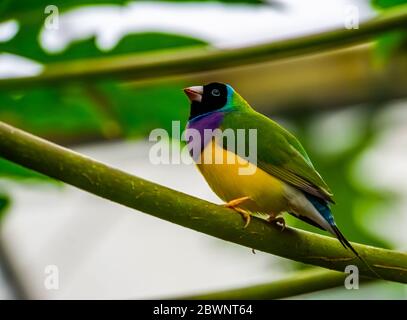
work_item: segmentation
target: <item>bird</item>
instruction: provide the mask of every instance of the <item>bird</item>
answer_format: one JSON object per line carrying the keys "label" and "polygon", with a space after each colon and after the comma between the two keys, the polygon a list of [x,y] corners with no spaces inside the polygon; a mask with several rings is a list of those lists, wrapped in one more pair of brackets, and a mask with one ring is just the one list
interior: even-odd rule
{"label": "bird", "polygon": [[[245,99],[228,84],[214,82],[201,86],[193,86],[183,89],[190,102],[190,113],[186,130],[198,132],[203,137],[205,130],[231,131],[256,129],[257,137],[257,148],[256,161],[245,158],[243,154],[236,151],[236,145],[226,143],[223,139],[191,139],[191,134],[187,142],[190,152],[196,163],[199,170],[212,190],[225,202],[225,206],[234,210],[242,215],[246,222],[244,226],[249,226],[251,215],[264,214],[269,222],[276,223],[284,230],[285,226],[284,214],[288,213],[305,222],[328,232],[338,239],[345,249],[350,249],[357,257],[362,258],[338,228],[329,205],[334,204],[333,193],[315,168],[304,148],[296,137],[276,122],[253,109]],[[242,174],[238,171],[242,164],[253,167],[252,174]],[[217,163],[211,158],[216,153],[221,155],[222,159],[234,159],[234,161],[221,161]],[[206,159],[213,161],[202,161]]]}

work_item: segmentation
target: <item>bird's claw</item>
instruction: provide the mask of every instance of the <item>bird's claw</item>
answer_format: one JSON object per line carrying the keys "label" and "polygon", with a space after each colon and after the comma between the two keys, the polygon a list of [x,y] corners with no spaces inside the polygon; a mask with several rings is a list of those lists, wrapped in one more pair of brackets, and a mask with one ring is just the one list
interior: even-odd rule
{"label": "bird's claw", "polygon": [[251,220],[251,216],[249,212],[245,210],[238,207],[240,204],[250,199],[249,197],[242,197],[230,201],[222,206],[232,209],[237,212],[240,213],[245,221],[245,223],[244,228],[245,228],[250,224]]}
{"label": "bird's claw", "polygon": [[284,231],[286,227],[286,225],[285,221],[283,217],[279,216],[280,217],[270,217],[268,220],[268,222],[275,224],[280,227],[281,227],[281,231]]}
{"label": "bird's claw", "polygon": [[233,207],[232,209],[241,214],[243,218],[245,221],[245,223],[244,228],[245,228],[249,225],[251,221],[251,217],[250,213],[242,209],[237,207]]}

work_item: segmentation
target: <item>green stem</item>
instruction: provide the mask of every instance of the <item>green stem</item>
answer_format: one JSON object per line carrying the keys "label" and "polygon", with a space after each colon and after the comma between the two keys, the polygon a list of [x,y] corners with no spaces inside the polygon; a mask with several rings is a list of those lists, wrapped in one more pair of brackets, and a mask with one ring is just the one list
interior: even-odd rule
{"label": "green stem", "polygon": [[284,58],[310,53],[318,53],[323,50],[341,47],[370,40],[385,32],[404,28],[407,24],[407,4],[388,11],[369,21],[360,24],[359,29],[347,29],[343,28],[322,33],[265,44],[237,49],[219,50],[207,47],[200,47],[183,49],[169,50],[146,54],[137,54],[95,59],[49,64],[40,75],[21,78],[0,80],[0,89],[24,88],[37,85],[52,85],[67,81],[84,81],[115,78],[137,80],[159,78],[169,76],[180,75],[239,66]]}
{"label": "green stem", "polygon": [[345,279],[348,275],[344,273],[335,271],[317,269],[311,269],[299,271],[292,275],[280,280],[278,280],[268,283],[228,290],[204,294],[180,297],[181,300],[239,300],[262,299],[280,299],[332,288],[344,286]]}
{"label": "green stem", "polygon": [[[232,210],[159,185],[134,176],[19,130],[0,121],[0,156],[23,166],[57,179],[104,198],[194,230],[255,249],[305,263],[340,271],[344,271],[346,266],[351,264],[358,266],[361,276],[377,277],[349,251],[345,250],[336,239],[290,228],[282,232],[279,227],[255,218],[245,230],[241,216]],[[358,244],[353,244],[355,248],[383,279],[407,283],[407,254],[399,252]]]}

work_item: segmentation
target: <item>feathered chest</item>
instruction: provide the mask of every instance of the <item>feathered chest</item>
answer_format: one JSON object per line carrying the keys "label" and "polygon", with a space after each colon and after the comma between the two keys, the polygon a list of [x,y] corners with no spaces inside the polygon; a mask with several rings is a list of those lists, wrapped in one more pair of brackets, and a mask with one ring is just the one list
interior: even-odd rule
{"label": "feathered chest", "polygon": [[201,153],[210,142],[211,142],[214,135],[214,131],[219,128],[222,122],[223,122],[224,114],[223,112],[213,112],[213,113],[196,118],[189,121],[185,132],[188,148],[191,155],[195,161],[198,159]]}

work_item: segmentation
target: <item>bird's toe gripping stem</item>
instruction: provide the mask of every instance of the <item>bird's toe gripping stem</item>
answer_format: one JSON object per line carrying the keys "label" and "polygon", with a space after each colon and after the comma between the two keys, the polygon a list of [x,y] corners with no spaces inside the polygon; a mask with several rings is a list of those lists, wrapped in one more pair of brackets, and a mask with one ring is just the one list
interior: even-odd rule
{"label": "bird's toe gripping stem", "polygon": [[276,224],[277,226],[281,227],[281,231],[284,231],[286,227],[286,223],[283,217],[281,216],[273,217],[275,216],[271,216],[266,220],[270,223]]}
{"label": "bird's toe gripping stem", "polygon": [[245,228],[249,225],[249,224],[251,220],[251,216],[249,212],[243,209],[238,207],[240,204],[250,199],[250,198],[246,196],[247,197],[243,197],[235,199],[234,199],[223,205],[226,207],[232,209],[237,212],[241,214],[245,221],[244,229]]}

